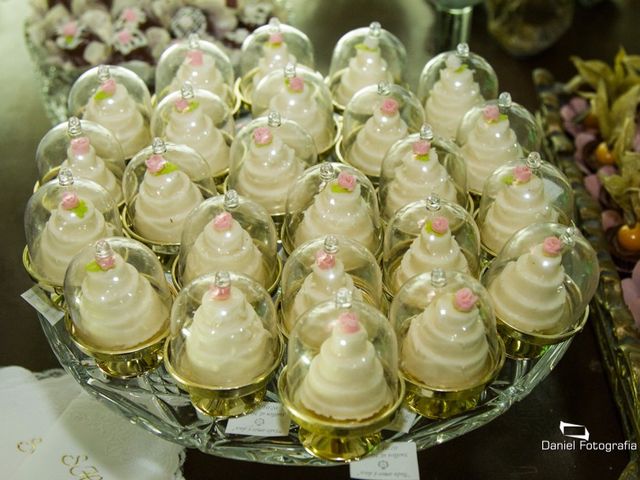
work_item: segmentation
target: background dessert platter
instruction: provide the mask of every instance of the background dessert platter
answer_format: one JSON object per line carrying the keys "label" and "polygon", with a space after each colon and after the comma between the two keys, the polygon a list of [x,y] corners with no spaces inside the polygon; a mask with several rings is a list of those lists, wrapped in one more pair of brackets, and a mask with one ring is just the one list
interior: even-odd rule
{"label": "background dessert platter", "polygon": [[[546,377],[583,326],[598,282],[598,260],[592,247],[573,225],[573,193],[563,173],[540,157],[541,132],[532,115],[498,90],[494,70],[464,45],[436,57],[425,66],[418,96],[402,85],[403,46],[377,24],[348,33],[337,45],[328,81],[313,69],[313,51],[305,34],[275,20],[246,39],[240,79],[234,83],[232,65],[219,48],[192,37],[168,48],[159,60],[154,101],[142,80],[125,68],[103,65],[87,71],[72,85],[68,101],[70,120],[53,128],[41,141],[37,155],[41,183],[26,207],[24,268],[65,314],[64,322],[40,321],[57,358],[84,387],[145,428],[172,441],[216,455],[269,463],[326,465],[363,458],[385,441],[414,441],[420,450],[461,435],[499,416]],[[227,419],[252,412],[265,402],[280,403],[293,422],[278,436],[245,436],[227,432]],[[472,162],[484,166],[488,158],[497,163],[491,172],[474,171],[483,188],[468,189]],[[459,109],[442,109],[451,100]]]}

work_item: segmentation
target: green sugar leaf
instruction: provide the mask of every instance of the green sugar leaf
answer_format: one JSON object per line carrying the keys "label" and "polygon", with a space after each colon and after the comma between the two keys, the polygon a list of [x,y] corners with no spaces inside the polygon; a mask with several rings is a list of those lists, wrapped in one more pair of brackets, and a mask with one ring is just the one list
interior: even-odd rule
{"label": "green sugar leaf", "polygon": [[455,70],[455,73],[461,73],[469,68],[468,67],[466,64],[463,64]]}
{"label": "green sugar leaf", "polygon": [[95,260],[92,261],[85,265],[85,270],[88,272],[98,272],[102,271],[101,267],[99,266]]}
{"label": "green sugar leaf", "polygon": [[424,162],[428,162],[430,159],[429,154],[426,154],[422,155],[415,155],[415,158],[420,161]]}
{"label": "green sugar leaf", "polygon": [[159,171],[157,175],[164,175],[178,170],[178,167],[174,164],[170,162],[166,162],[162,169]]}
{"label": "green sugar leaf", "polygon": [[80,200],[77,206],[70,210],[80,218],[84,218],[84,215],[87,213],[88,209],[87,205],[86,205],[85,201],[81,200]]}
{"label": "green sugar leaf", "polygon": [[102,101],[111,97],[111,94],[108,93],[101,90],[98,90],[94,96],[95,99],[99,101]]}
{"label": "green sugar leaf", "polygon": [[355,46],[355,48],[358,50],[370,52],[374,52],[378,51],[378,48],[372,48],[368,47],[365,43],[360,43]]}
{"label": "green sugar leaf", "polygon": [[511,175],[507,175],[502,178],[502,182],[507,185],[512,185],[514,181],[514,177]]}
{"label": "green sugar leaf", "polygon": [[349,193],[349,190],[337,184],[332,184],[331,187],[332,192],[337,193]]}

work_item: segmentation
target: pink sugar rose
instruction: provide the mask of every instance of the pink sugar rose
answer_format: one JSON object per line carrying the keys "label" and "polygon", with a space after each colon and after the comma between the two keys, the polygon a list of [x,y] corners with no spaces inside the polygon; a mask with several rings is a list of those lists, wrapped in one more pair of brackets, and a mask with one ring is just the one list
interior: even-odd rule
{"label": "pink sugar rose", "polygon": [[528,183],[531,178],[532,173],[529,167],[522,165],[520,165],[514,168],[514,176],[515,180],[519,183]]}
{"label": "pink sugar rose", "polygon": [[427,155],[429,152],[431,147],[431,143],[429,141],[425,140],[418,140],[412,144],[412,149],[414,154],[420,156]]}
{"label": "pink sugar rose", "polygon": [[98,265],[101,269],[101,270],[106,271],[115,267],[115,265],[116,259],[114,255],[108,255],[110,256],[102,257],[96,256],[95,260]]}
{"label": "pink sugar rose", "polygon": [[181,99],[176,100],[175,105],[177,111],[181,113],[185,111],[185,110],[189,108],[189,101],[183,98],[179,98]]}
{"label": "pink sugar rose", "polygon": [[289,79],[289,88],[294,92],[302,92],[304,89],[304,80],[300,77],[295,77]]}
{"label": "pink sugar rose", "polygon": [[212,299],[220,301],[225,300],[227,300],[230,296],[231,291],[231,287],[229,286],[221,287],[213,286],[210,291],[211,291],[211,295]]}
{"label": "pink sugar rose", "polygon": [[355,187],[357,182],[356,177],[345,171],[341,171],[337,179],[337,182],[339,186],[351,192],[355,189]]}
{"label": "pink sugar rose", "polygon": [[61,30],[63,36],[68,37],[73,37],[77,34],[78,30],[78,26],[76,21],[71,21],[65,24],[64,24]]}
{"label": "pink sugar rose", "polygon": [[122,16],[121,18],[127,22],[128,22],[132,23],[137,21],[138,20],[138,16],[136,11],[132,8],[125,8],[123,11]]}
{"label": "pink sugar rose", "polygon": [[349,312],[340,314],[338,321],[340,326],[340,330],[344,333],[352,334],[357,332],[361,329],[357,316],[353,313]]}
{"label": "pink sugar rose", "polygon": [[441,235],[447,232],[447,231],[449,227],[448,220],[444,217],[437,217],[432,220],[431,225],[431,229],[436,233]]}
{"label": "pink sugar rose", "polygon": [[380,108],[382,113],[387,116],[391,116],[396,114],[398,112],[399,106],[397,101],[393,99],[385,99],[382,103]]}
{"label": "pink sugar rose", "polygon": [[500,113],[499,108],[495,105],[487,105],[483,110],[483,116],[486,122],[494,122],[498,120],[500,115]]}
{"label": "pink sugar rose", "polygon": [[129,43],[132,39],[133,37],[130,31],[126,30],[122,30],[116,34],[117,38],[120,43],[125,44]]}
{"label": "pink sugar rose", "polygon": [[78,197],[77,193],[73,192],[63,192],[61,198],[61,204],[64,210],[70,210],[75,208],[79,205],[80,201],[79,197]]}
{"label": "pink sugar rose", "polygon": [[88,137],[82,136],[83,137],[74,138],[70,141],[71,151],[74,156],[79,156],[88,154],[90,150],[90,141]]}
{"label": "pink sugar rose", "polygon": [[113,78],[109,78],[109,79],[102,83],[100,87],[100,90],[105,93],[109,95],[113,95],[115,93],[117,86],[116,82]]}
{"label": "pink sugar rose", "polygon": [[315,256],[316,260],[316,264],[319,268],[323,270],[327,270],[334,267],[336,262],[335,255],[328,253],[323,250],[319,250]]}
{"label": "pink sugar rose", "polygon": [[233,222],[233,218],[231,214],[227,212],[224,212],[219,214],[215,217],[213,222],[213,226],[215,230],[220,232],[229,230],[231,227]]}
{"label": "pink sugar rose", "polygon": [[196,67],[202,66],[203,64],[203,55],[202,51],[198,50],[189,50],[186,55],[190,65]]}
{"label": "pink sugar rose", "polygon": [[253,135],[254,141],[256,144],[261,146],[270,144],[272,142],[273,138],[271,130],[267,127],[259,127],[254,130]]}
{"label": "pink sugar rose", "polygon": [[549,256],[556,256],[561,253],[563,246],[563,242],[558,238],[554,236],[546,237],[543,243],[543,253]]}
{"label": "pink sugar rose", "polygon": [[278,32],[277,32],[270,35],[268,42],[273,45],[278,45],[282,43],[284,39],[282,33]]}
{"label": "pink sugar rose", "polygon": [[147,171],[152,174],[156,174],[160,172],[164,167],[167,162],[161,155],[151,155],[145,162],[147,167]]}
{"label": "pink sugar rose", "polygon": [[466,287],[459,290],[455,293],[454,300],[454,305],[457,310],[464,312],[468,312],[472,310],[475,306],[479,298],[475,295],[471,289]]}

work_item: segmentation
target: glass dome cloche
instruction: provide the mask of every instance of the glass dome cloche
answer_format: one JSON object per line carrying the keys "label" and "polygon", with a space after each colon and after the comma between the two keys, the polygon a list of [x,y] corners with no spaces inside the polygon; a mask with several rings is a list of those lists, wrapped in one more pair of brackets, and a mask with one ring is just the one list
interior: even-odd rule
{"label": "glass dome cloche", "polygon": [[425,109],[425,120],[430,124],[437,135],[447,138],[455,138],[460,124],[466,112],[474,106],[482,103],[486,100],[495,99],[498,94],[498,80],[495,72],[491,65],[482,57],[470,51],[468,44],[460,42],[454,51],[443,52],[429,60],[423,69],[419,79],[418,90],[418,96]]}
{"label": "glass dome cloche", "polygon": [[330,151],[335,144],[338,134],[338,123],[334,118],[330,92],[321,75],[307,68],[288,63],[284,68],[275,70],[266,75],[255,87],[252,97],[252,115],[256,117],[268,114],[269,111],[276,111],[284,118],[298,123],[314,140],[318,154],[323,155]]}
{"label": "glass dome cloche", "polygon": [[508,163],[495,170],[485,183],[476,221],[480,231],[483,250],[490,256],[496,256],[507,241],[518,230],[534,223],[554,222],[569,225],[574,216],[574,197],[573,190],[566,176],[555,166],[542,160],[539,152],[532,152],[527,158]]}
{"label": "glass dome cloche", "polygon": [[425,199],[414,202],[400,209],[389,221],[385,234],[383,258],[383,267],[385,287],[389,296],[394,296],[406,282],[416,275],[432,271],[437,268],[447,271],[458,271],[474,277],[480,274],[480,238],[478,229],[470,213],[459,205],[443,200],[434,193]]}
{"label": "glass dome cloche", "polygon": [[335,106],[339,111],[343,110],[355,94],[363,88],[383,82],[394,83],[403,86],[405,82],[406,49],[397,37],[383,28],[379,22],[373,22],[367,27],[359,28],[348,32],[339,39],[333,51],[329,71],[328,80]]}
{"label": "glass dome cloche", "polygon": [[114,135],[121,145],[125,159],[130,159],[150,142],[149,124],[151,113],[151,100],[149,91],[144,81],[133,72],[123,67],[106,65],[101,65],[90,69],[80,76],[74,83],[71,88],[68,99],[68,109],[70,114],[99,124],[106,128]]}
{"label": "glass dome cloche", "polygon": [[467,165],[467,177],[469,190],[478,195],[482,194],[484,183],[494,170],[502,165],[516,160],[534,151],[540,151],[543,134],[535,118],[526,108],[512,101],[511,95],[507,92],[502,92],[497,100],[491,100],[475,106],[465,114],[458,131],[457,140]]}
{"label": "glass dome cloche", "polygon": [[27,203],[24,216],[24,225],[27,244],[23,256],[23,263],[31,278],[46,291],[58,295],[62,294],[62,288],[66,269],[73,257],[85,247],[104,237],[122,236],[122,229],[118,209],[111,195],[103,188],[93,181],[74,177],[70,169],[62,167],[57,178],[46,183],[33,194]]}
{"label": "glass dome cloche", "polygon": [[535,358],[541,355],[548,346],[568,340],[582,329],[588,316],[588,305],[595,293],[600,275],[597,253],[576,227],[553,223],[537,223],[529,226],[517,232],[507,243],[482,275],[482,283],[489,292],[498,323],[498,330],[506,345],[507,355],[513,358]]}
{"label": "glass dome cloche", "polygon": [[332,300],[339,289],[346,288],[351,292],[353,299],[368,303],[382,311],[387,310],[382,288],[382,274],[375,257],[360,243],[342,236],[328,235],[305,243],[292,252],[288,258],[283,270],[281,286],[281,329],[288,336],[301,316],[309,309],[325,301]]}
{"label": "glass dome cloche", "polygon": [[338,291],[334,299],[322,303],[306,312],[299,320],[289,337],[287,365],[279,377],[278,390],[281,401],[294,422],[299,425],[298,436],[303,447],[314,456],[333,461],[353,461],[370,454],[381,442],[381,430],[392,422],[404,396],[404,383],[398,374],[397,338],[388,320],[379,310],[364,302],[353,300],[351,292],[345,288]]}
{"label": "glass dome cloche", "polygon": [[276,290],[282,269],[281,260],[277,253],[277,233],[273,221],[267,211],[255,202],[240,196],[233,190],[227,190],[225,194],[209,198],[193,209],[185,220],[181,238],[180,250],[172,271],[174,284],[179,289],[199,276],[218,271],[231,271],[248,276],[272,293]]}
{"label": "glass dome cloche", "polygon": [[112,237],[101,239],[86,247],[73,258],[67,270],[64,283],[64,293],[69,314],[66,320],[66,327],[75,344],[85,353],[94,358],[98,367],[109,376],[120,378],[131,378],[152,370],[161,364],[164,342],[169,333],[169,322],[172,298],[161,264],[153,252],[138,241],[122,237]]}
{"label": "glass dome cloche", "polygon": [[277,328],[275,308],[267,291],[259,284],[246,276],[228,272],[221,271],[199,277],[182,288],[175,300],[171,314],[171,334],[166,344],[164,362],[167,370],[181,388],[189,393],[193,405],[200,413],[215,417],[230,417],[244,414],[256,408],[265,397],[266,387],[279,365],[283,354],[283,343]]}
{"label": "glass dome cloche", "polygon": [[290,185],[281,237],[282,243],[286,252],[290,253],[305,242],[328,235],[341,235],[359,242],[377,258],[382,248],[382,238],[383,234],[374,187],[364,174],[344,164],[325,162],[308,169]]}
{"label": "glass dome cloche", "polygon": [[505,353],[504,344],[498,335],[491,300],[485,288],[473,277],[456,271],[447,271],[437,268],[430,272],[417,275],[404,284],[393,300],[390,310],[390,321],[397,335],[399,348],[399,370],[406,383],[406,404],[410,409],[423,416],[435,419],[448,418],[476,407],[487,385],[495,379],[504,365]]}
{"label": "glass dome cloche", "polygon": [[205,199],[215,194],[215,187],[210,175],[210,168],[202,157],[194,150],[187,146],[166,143],[159,138],[155,138],[152,145],[140,151],[127,166],[123,178],[123,191],[125,198],[125,207],[122,213],[124,228],[131,237],[143,242],[158,254],[173,255],[177,253],[184,223],[189,213]]}
{"label": "glass dome cloche", "polygon": [[119,143],[110,131],[96,123],[85,120],[81,121],[76,117],[70,117],[67,122],[60,123],[47,132],[39,142],[36,152],[36,161],[39,177],[38,184],[41,185],[55,178],[61,168],[69,168],[75,177],[91,180],[99,184],[109,192],[116,204],[120,204],[123,200],[121,181],[125,166],[123,153]]}
{"label": "glass dome cloche", "polygon": [[179,91],[185,82],[190,82],[194,87],[206,90],[220,97],[234,113],[239,108],[239,104],[234,93],[234,71],[230,60],[224,51],[213,43],[199,38],[197,34],[193,34],[188,37],[169,46],[162,54],[157,64],[155,79],[156,101],[160,101],[171,92]]}
{"label": "glass dome cloche", "polygon": [[244,39],[242,44],[240,59],[240,79],[237,83],[240,95],[246,103],[250,104],[254,88],[258,85],[263,78],[273,71],[284,68],[288,63],[292,63],[314,69],[315,65],[313,47],[309,39],[305,33],[290,25],[281,23],[277,17],[272,17],[268,24],[258,28]]}
{"label": "glass dome cloche", "polygon": [[424,122],[424,111],[417,98],[412,92],[400,86],[382,82],[378,84],[366,87],[358,91],[347,105],[343,115],[343,128],[342,139],[337,145],[337,155],[340,160],[359,169],[375,182],[379,180],[384,156],[392,145],[410,134],[419,132]]}
{"label": "glass dome cloche", "polygon": [[222,184],[224,175],[228,172],[229,164],[229,153],[235,130],[235,125],[232,113],[228,106],[220,97],[202,88],[194,88],[190,82],[185,82],[180,89],[169,94],[163,98],[154,110],[151,121],[151,132],[153,136],[162,138],[167,142],[189,146],[198,152],[209,165],[211,176],[217,179],[216,183]]}
{"label": "glass dome cloche", "polygon": [[384,157],[378,191],[382,218],[387,221],[401,208],[410,203],[423,199],[430,194],[438,195],[441,199],[460,205],[473,213],[474,204],[466,189],[466,164],[458,146],[452,140],[434,135],[429,124],[423,124],[418,133],[409,135],[393,144]]}
{"label": "glass dome cloche", "polygon": [[280,221],[285,212],[287,193],[291,185],[306,169],[317,162],[317,154],[313,138],[296,123],[282,118],[278,112],[272,111],[267,116],[255,119],[243,127],[237,134],[231,147],[230,170],[225,189],[234,189],[240,194],[263,206],[275,220]]}

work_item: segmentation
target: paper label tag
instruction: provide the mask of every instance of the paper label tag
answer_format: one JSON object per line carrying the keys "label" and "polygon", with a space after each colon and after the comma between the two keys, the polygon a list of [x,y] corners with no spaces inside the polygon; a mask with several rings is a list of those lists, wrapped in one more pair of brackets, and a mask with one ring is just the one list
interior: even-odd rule
{"label": "paper label tag", "polygon": [[381,479],[400,480],[419,480],[419,471],[416,444],[412,442],[395,442],[384,447],[371,456],[359,461],[350,464],[350,477],[354,479],[367,480],[377,480]]}
{"label": "paper label tag", "polygon": [[273,402],[265,402],[254,411],[246,415],[236,418],[232,418],[228,420],[225,432],[227,434],[252,435],[268,437],[287,436],[289,432],[290,420],[281,404]]}
{"label": "paper label tag", "polygon": [[385,429],[404,433],[408,433],[413,425],[417,414],[405,408],[401,408],[398,413],[395,419],[392,423],[385,427]]}
{"label": "paper label tag", "polygon": [[43,290],[39,286],[35,285],[20,296],[38,312],[46,318],[49,323],[53,326],[64,317],[64,312],[57,308],[51,301]]}

